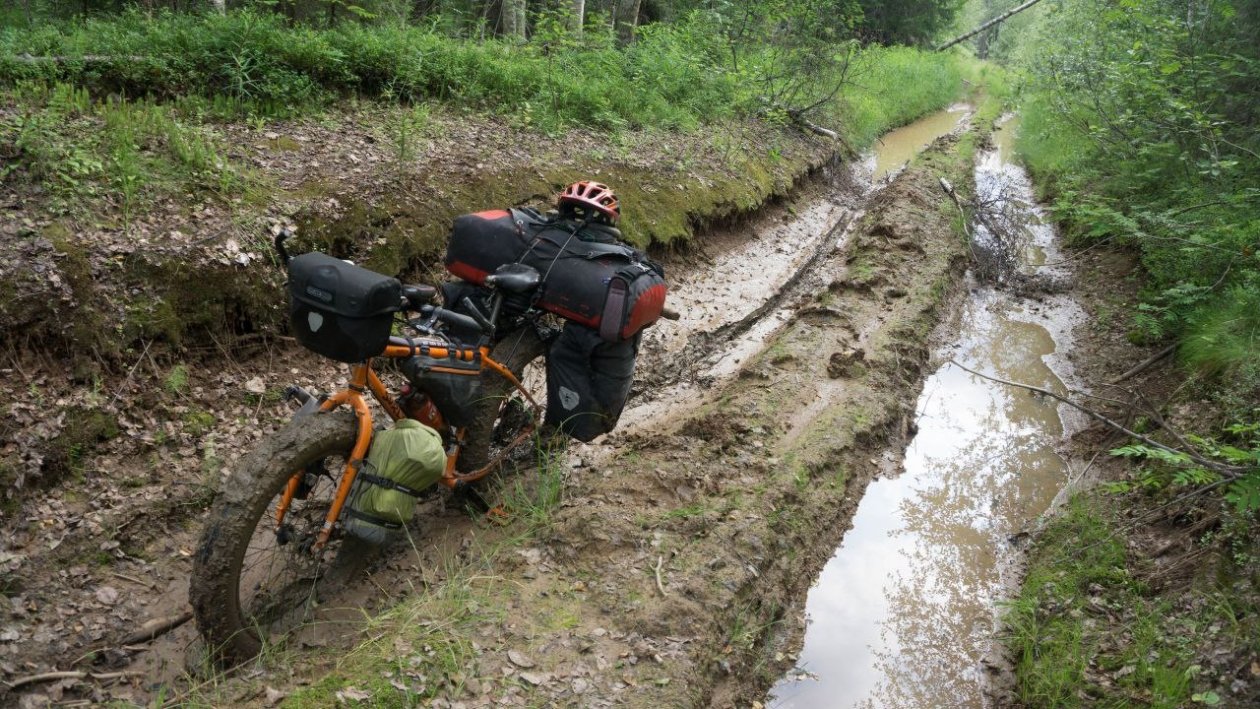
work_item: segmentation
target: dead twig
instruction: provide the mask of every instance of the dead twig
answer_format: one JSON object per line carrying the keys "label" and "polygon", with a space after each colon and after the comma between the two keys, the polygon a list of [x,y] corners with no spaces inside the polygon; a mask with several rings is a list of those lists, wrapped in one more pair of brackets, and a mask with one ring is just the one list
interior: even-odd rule
{"label": "dead twig", "polygon": [[130,677],[141,676],[139,672],[131,672],[89,673],[84,671],[54,671],[15,679],[6,683],[10,690],[30,684],[65,679],[86,679],[90,678],[97,681],[105,681],[123,679]]}
{"label": "dead twig", "polygon": [[145,341],[143,350],[114,394],[110,402],[110,406],[116,403],[122,394],[123,390],[130,382],[136,370],[148,355],[152,340]]}
{"label": "dead twig", "polygon": [[1111,385],[1116,385],[1139,374],[1165,358],[1176,350],[1177,344],[1175,343],[1163,349],[1153,355],[1130,369],[1109,383]]}
{"label": "dead twig", "polygon": [[153,590],[154,585],[150,582],[125,574],[118,572],[110,572],[114,577],[144,586]]}
{"label": "dead twig", "polygon": [[663,585],[662,574],[663,556],[658,556],[657,562],[654,568],[656,585],[662,596],[666,596],[668,595]]}
{"label": "dead twig", "polygon": [[1174,454],[1186,455],[1194,462],[1221,475],[1224,483],[1235,480],[1248,469],[1242,467],[1226,465],[1206,458],[1193,449],[1183,451],[1166,445],[1132,430],[1094,410],[1044,388],[1003,379],[982,373],[959,363],[951,358],[950,363],[970,373],[993,382],[1027,390],[1055,399],[1076,409],[1096,420],[1148,446]]}
{"label": "dead twig", "polygon": [[142,624],[140,628],[123,638],[118,644],[126,646],[139,644],[151,641],[156,638],[181,626],[190,620],[193,616],[192,610],[187,610],[177,615],[151,619]]}

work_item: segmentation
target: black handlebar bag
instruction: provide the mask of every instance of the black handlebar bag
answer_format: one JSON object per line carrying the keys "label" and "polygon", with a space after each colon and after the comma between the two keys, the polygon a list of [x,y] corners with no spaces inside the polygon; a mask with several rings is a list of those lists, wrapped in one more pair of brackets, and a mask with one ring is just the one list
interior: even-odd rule
{"label": "black handlebar bag", "polygon": [[312,252],[292,258],[289,263],[290,324],[297,340],[305,347],[323,356],[345,363],[357,363],[381,354],[388,343],[394,316],[401,309],[402,287],[398,280],[320,253]]}

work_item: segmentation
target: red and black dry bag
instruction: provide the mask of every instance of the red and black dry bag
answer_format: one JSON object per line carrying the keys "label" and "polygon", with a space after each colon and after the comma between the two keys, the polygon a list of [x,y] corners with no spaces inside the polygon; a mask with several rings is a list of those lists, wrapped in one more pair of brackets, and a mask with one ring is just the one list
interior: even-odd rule
{"label": "red and black dry bag", "polygon": [[445,262],[447,270],[459,278],[479,285],[501,265],[520,262],[536,269],[544,278],[535,299],[535,306],[596,331],[608,342],[629,340],[662,316],[667,290],[662,269],[637,250],[613,240],[593,240],[573,222],[549,220],[531,210],[497,210],[461,216],[454,222]]}

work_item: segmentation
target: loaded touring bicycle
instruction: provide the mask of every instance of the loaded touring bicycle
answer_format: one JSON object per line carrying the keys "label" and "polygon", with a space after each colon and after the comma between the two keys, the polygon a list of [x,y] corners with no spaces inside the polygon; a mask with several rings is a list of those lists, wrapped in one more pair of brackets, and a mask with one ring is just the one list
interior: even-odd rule
{"label": "loaded touring bicycle", "polygon": [[[290,257],[284,244],[292,232],[282,232],[274,242],[289,275],[290,324],[297,341],[318,354],[349,365],[349,381],[341,390],[320,396],[291,386],[289,392],[301,405],[291,422],[240,459],[211,508],[195,555],[189,594],[197,624],[217,660],[232,664],[256,656],[267,642],[303,624],[317,600],[361,571],[369,552],[396,535],[414,514],[416,497],[439,485],[488,510],[472,485],[497,468],[543,426],[585,440],[612,429],[629,393],[640,332],[664,314],[665,286],[662,270],[633,249],[610,240],[584,239],[591,218],[559,220],[528,210],[500,210],[457,218],[445,264],[461,280],[441,287],[410,285],[318,252]],[[546,406],[520,381],[526,364],[547,357]],[[381,376],[386,369],[400,372],[406,383],[392,393]],[[373,414],[372,400],[392,423],[386,429]]]}

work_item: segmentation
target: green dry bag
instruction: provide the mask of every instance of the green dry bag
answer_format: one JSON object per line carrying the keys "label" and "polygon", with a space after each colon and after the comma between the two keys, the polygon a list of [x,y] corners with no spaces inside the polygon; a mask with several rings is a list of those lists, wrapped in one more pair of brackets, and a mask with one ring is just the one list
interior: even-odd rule
{"label": "green dry bag", "polygon": [[391,429],[377,433],[362,468],[357,475],[351,492],[345,522],[346,530],[370,542],[383,543],[391,531],[400,529],[414,516],[416,496],[424,489],[437,482],[442,476],[446,458],[440,435],[433,429],[413,419],[401,419]]}

